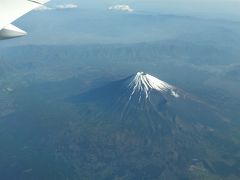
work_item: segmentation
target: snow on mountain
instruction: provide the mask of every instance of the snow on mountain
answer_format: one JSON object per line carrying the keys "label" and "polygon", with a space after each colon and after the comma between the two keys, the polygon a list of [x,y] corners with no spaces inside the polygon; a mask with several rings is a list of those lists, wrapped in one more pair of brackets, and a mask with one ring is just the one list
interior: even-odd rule
{"label": "snow on mountain", "polygon": [[[131,99],[134,94],[137,93],[143,94],[145,95],[145,99],[148,99],[151,92],[151,91],[155,90],[161,92],[168,93],[172,96],[176,98],[179,98],[180,96],[175,90],[177,89],[173,86],[165,82],[160,80],[149,74],[147,74],[143,72],[138,72],[130,81],[129,85],[128,86],[132,91],[130,98]],[[140,95],[139,99],[141,99],[143,97]]]}

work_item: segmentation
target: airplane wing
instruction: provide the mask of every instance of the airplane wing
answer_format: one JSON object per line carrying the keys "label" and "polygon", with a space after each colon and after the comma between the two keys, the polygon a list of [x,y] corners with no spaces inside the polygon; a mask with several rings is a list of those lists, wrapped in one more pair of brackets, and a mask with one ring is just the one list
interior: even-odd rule
{"label": "airplane wing", "polygon": [[10,24],[19,18],[20,17],[34,9],[39,7],[49,1],[50,0],[0,0],[0,39],[4,39],[11,38],[23,35],[24,35],[27,33],[12,25]]}

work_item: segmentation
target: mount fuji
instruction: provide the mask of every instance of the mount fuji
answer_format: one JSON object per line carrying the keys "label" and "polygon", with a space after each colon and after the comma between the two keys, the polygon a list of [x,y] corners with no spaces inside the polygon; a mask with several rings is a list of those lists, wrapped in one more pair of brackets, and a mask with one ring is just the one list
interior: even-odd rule
{"label": "mount fuji", "polygon": [[[112,82],[102,87],[91,90],[74,97],[72,101],[76,106],[82,118],[68,131],[73,133],[68,141],[68,151],[73,151],[74,158],[83,160],[77,162],[78,169],[86,179],[93,179],[97,178],[104,179],[182,179],[197,179],[201,178],[212,179],[220,179],[226,177],[228,173],[237,172],[238,160],[232,158],[226,152],[236,153],[237,149],[232,140],[232,132],[228,129],[232,128],[231,122],[225,117],[214,107],[185,91],[144,72],[138,72],[136,74],[120,80]],[[224,175],[220,176],[224,170]],[[239,177],[238,173],[235,177]]]}
{"label": "mount fuji", "polygon": [[228,119],[223,116],[212,106],[192,95],[149,74],[143,72],[139,72],[121,80],[113,82],[105,86],[90,91],[80,95],[75,100],[82,103],[86,103],[93,102],[101,107],[102,114],[108,115],[113,114],[115,118],[119,118],[123,121],[128,121],[127,119],[132,117],[134,114],[136,123],[139,123],[139,119],[143,119],[143,122],[147,122],[148,117],[159,123],[159,119],[163,119],[170,116],[174,119],[182,117],[187,121],[192,124],[196,123],[212,129],[211,125],[216,124],[214,123],[225,125]]}

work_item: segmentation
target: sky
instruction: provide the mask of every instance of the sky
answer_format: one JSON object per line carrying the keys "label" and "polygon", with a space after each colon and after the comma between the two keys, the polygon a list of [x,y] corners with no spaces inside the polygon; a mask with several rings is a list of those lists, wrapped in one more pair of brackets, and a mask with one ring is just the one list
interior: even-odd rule
{"label": "sky", "polygon": [[[10,44],[10,45],[21,44],[32,44],[36,43],[43,44],[47,43],[56,44],[64,42],[69,44],[80,43],[120,43],[125,42],[129,43],[141,42],[171,38],[180,30],[175,27],[187,27],[189,28],[183,28],[183,33],[190,28],[188,22],[174,22],[167,25],[167,21],[164,29],[162,24],[156,24],[154,18],[156,14],[179,15],[182,17],[198,16],[216,19],[226,19],[240,22],[240,0],[86,0],[51,0],[43,10],[57,10],[57,11],[40,12],[34,11],[18,19],[14,24],[29,33],[27,37],[10,40],[3,45]],[[144,18],[146,14],[144,13],[150,14],[149,18],[154,17],[151,21]],[[108,13],[111,11],[121,11],[125,13]],[[72,9],[74,10],[58,11],[58,9]],[[44,22],[48,24],[46,28],[42,28]],[[198,33],[199,26],[193,27]],[[44,37],[48,36],[47,41]],[[168,28],[173,26],[175,28]],[[203,18],[195,18],[199,19]]]}
{"label": "sky", "polygon": [[223,17],[223,16],[235,18],[240,18],[240,0],[87,0],[89,1],[83,0],[52,0],[51,4],[65,4],[63,3],[75,4],[84,9],[104,9],[110,6],[115,5],[125,4],[129,6],[136,11],[159,12],[159,13],[172,14],[196,15],[215,16]]}

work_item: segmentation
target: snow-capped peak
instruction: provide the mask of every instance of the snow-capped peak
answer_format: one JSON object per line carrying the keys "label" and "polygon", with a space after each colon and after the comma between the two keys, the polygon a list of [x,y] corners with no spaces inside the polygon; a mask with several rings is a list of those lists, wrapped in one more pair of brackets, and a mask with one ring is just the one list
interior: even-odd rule
{"label": "snow-capped peak", "polygon": [[151,75],[147,74],[143,72],[138,72],[131,82],[130,82],[129,86],[132,90],[132,95],[137,92],[142,92],[145,94],[145,98],[147,99],[149,98],[149,94],[151,90],[154,90],[162,92],[170,92],[171,95],[177,98],[179,97],[179,94],[173,90],[175,90],[175,87],[165,82],[158,79]]}

